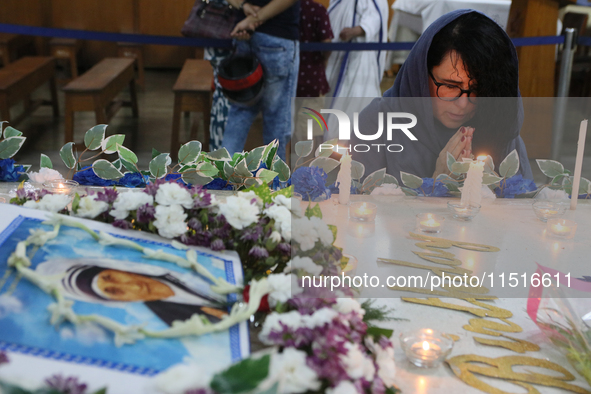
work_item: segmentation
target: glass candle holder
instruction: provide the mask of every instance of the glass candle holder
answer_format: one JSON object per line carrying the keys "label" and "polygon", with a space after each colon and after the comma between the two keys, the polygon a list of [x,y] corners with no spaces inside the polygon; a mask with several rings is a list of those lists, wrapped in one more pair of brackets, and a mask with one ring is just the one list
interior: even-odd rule
{"label": "glass candle holder", "polygon": [[349,205],[349,218],[354,221],[365,222],[374,222],[377,212],[377,207],[375,204],[367,202],[357,202]]}
{"label": "glass candle holder", "polygon": [[448,209],[452,214],[454,219],[462,221],[468,221],[474,218],[478,213],[480,211],[481,205],[477,204],[464,204],[451,202],[447,202]]}
{"label": "glass candle holder", "polygon": [[563,215],[567,209],[567,204],[562,202],[542,201],[538,201],[531,205],[536,215],[541,221],[546,222],[550,219]]}
{"label": "glass candle holder", "polygon": [[75,181],[71,180],[55,179],[57,180],[53,180],[47,181],[43,183],[43,188],[50,192],[54,194],[63,194],[71,196],[75,193],[76,189],[79,185],[79,183]]}
{"label": "glass candle holder", "polygon": [[576,232],[577,227],[577,223],[573,221],[565,219],[556,218],[552,218],[547,220],[547,233],[557,238],[570,239],[574,237]]}
{"label": "glass candle holder", "polygon": [[429,368],[439,366],[450,353],[453,347],[453,340],[439,332],[431,329],[421,329],[421,330],[400,334],[400,340],[401,346],[410,362],[419,367]]}
{"label": "glass candle holder", "polygon": [[425,213],[421,214],[416,214],[416,224],[418,230],[427,233],[440,233],[445,219],[444,217],[431,213]]}

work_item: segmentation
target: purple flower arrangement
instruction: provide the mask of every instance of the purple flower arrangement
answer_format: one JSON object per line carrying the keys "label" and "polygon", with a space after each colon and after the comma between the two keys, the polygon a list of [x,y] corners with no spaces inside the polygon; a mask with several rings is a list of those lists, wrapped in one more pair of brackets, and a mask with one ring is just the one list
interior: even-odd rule
{"label": "purple flower arrangement", "polygon": [[[103,191],[87,190],[87,195],[83,197],[75,196],[70,215],[88,218],[107,223],[119,228],[145,231],[159,234],[164,237],[175,239],[185,244],[210,248],[215,251],[234,250],[238,252],[244,265],[246,281],[263,276],[272,266],[281,271],[291,257],[291,248],[287,239],[277,230],[279,220],[283,221],[283,231],[289,231],[291,215],[288,208],[282,207],[283,216],[271,217],[264,212],[270,207],[276,205],[273,201],[263,203],[260,199],[249,197],[227,197],[234,203],[218,203],[208,191],[200,186],[190,187],[174,181],[157,180],[147,185],[142,191],[120,191],[106,187]],[[45,190],[33,192],[20,189],[12,202],[18,205],[24,205],[31,201],[39,201],[49,194]],[[76,173],[94,179],[92,169]],[[244,220],[244,212],[249,213]]]}

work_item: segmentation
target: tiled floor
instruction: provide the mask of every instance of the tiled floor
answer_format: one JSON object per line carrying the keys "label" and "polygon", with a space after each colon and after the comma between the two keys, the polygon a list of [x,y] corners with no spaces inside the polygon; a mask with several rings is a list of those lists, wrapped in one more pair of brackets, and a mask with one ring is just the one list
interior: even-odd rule
{"label": "tiled floor", "polygon": [[[138,93],[140,114],[139,119],[134,119],[129,108],[122,108],[111,121],[108,130],[108,134],[127,134],[125,145],[136,153],[141,167],[146,167],[151,157],[152,147],[164,153],[169,151],[174,97],[172,88],[180,70],[147,70],[146,75],[146,87]],[[44,153],[50,156],[56,169],[66,173],[66,169],[59,158],[59,150],[64,143],[64,118],[52,119],[50,107],[42,107],[16,126],[28,137],[27,145],[18,154],[16,158],[19,163],[32,164],[34,170],[38,169],[40,153]],[[570,131],[565,135],[561,160],[566,168],[573,169],[576,151],[577,129]],[[75,140],[82,142],[85,131],[96,124],[93,112],[77,113],[75,119]],[[251,149],[262,144],[262,123],[259,118],[253,125],[246,148]],[[588,136],[586,154],[583,169],[583,176],[591,180],[591,136]],[[532,166],[536,183],[540,184],[546,181],[545,177],[539,170],[533,159]],[[188,139],[190,128],[189,119],[184,119],[181,131],[181,141]],[[199,122],[198,140],[203,138],[203,131],[200,114],[192,114],[192,119]],[[383,91],[393,85],[393,78],[384,78],[382,85]],[[48,97],[48,88],[41,88],[35,95]],[[132,144],[131,137],[133,131],[137,131],[139,139]],[[63,94],[60,92],[60,108],[63,114]],[[13,108],[14,114],[22,109],[17,106]]]}

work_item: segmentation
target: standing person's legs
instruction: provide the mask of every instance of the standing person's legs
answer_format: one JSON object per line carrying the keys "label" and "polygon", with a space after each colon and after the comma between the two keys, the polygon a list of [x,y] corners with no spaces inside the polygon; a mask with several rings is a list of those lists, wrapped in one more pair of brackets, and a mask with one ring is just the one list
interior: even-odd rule
{"label": "standing person's legs", "polygon": [[297,41],[280,38],[260,33],[255,33],[255,52],[265,71],[265,88],[262,100],[263,122],[263,137],[265,145],[275,139],[279,140],[278,154],[284,161],[286,147],[292,133],[292,99],[296,96],[297,80],[299,65],[299,42]]}
{"label": "standing person's legs", "polygon": [[[226,148],[231,156],[236,152],[242,152],[251,126],[261,107],[261,101],[255,105],[250,107],[237,106],[231,102],[227,122],[225,127],[222,145]],[[236,46],[236,54],[245,54],[250,53],[254,43],[253,42],[258,33],[255,33],[250,41],[237,41]]]}

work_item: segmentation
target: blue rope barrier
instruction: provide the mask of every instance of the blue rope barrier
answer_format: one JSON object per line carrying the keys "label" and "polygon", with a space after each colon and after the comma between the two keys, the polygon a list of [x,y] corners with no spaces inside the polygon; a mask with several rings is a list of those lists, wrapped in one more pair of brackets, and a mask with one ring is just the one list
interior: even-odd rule
{"label": "blue rope barrier", "polygon": [[[52,28],[0,23],[0,32],[8,33],[49,37],[69,38],[87,40],[136,43],[141,44],[224,48],[232,48],[232,40],[227,40],[200,38],[193,38],[153,35],[117,33],[102,32],[71,29]],[[398,42],[380,43],[376,42],[362,43],[348,43],[301,43],[299,48],[303,51],[370,51],[387,50],[391,51],[410,50],[414,46],[415,42]],[[530,37],[516,38],[512,40],[516,47],[526,46],[549,45],[563,44],[565,36],[541,36],[539,37]],[[579,44],[591,46],[591,37],[579,37]]]}
{"label": "blue rope barrier", "polygon": [[591,37],[587,36],[579,36],[578,39],[577,43],[578,45],[587,46],[591,46]]}

